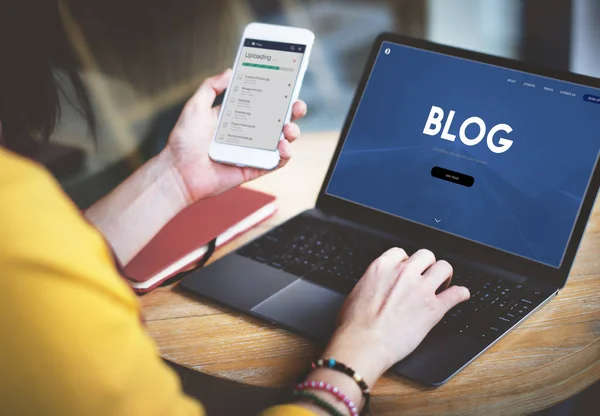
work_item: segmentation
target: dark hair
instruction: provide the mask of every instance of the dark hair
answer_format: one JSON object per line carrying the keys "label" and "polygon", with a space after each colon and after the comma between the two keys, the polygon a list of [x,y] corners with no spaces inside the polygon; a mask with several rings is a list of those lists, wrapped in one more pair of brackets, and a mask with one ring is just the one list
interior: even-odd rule
{"label": "dark hair", "polygon": [[62,71],[73,85],[77,100],[76,108],[87,120],[91,133],[95,136],[96,122],[89,96],[78,72],[78,63],[68,41],[60,16],[58,0],[0,0],[0,120],[2,128],[3,145],[12,150],[27,155],[39,140],[47,140],[51,137],[60,114],[60,103],[59,98],[63,91],[61,84],[56,76],[57,71]]}

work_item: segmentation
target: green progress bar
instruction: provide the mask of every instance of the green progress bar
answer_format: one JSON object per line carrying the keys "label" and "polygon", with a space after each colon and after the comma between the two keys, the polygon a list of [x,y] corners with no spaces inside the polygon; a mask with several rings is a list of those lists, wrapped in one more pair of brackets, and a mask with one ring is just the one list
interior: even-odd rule
{"label": "green progress bar", "polygon": [[243,63],[243,66],[259,68],[276,70],[280,70],[280,67],[276,66],[272,66],[259,64],[245,63]]}

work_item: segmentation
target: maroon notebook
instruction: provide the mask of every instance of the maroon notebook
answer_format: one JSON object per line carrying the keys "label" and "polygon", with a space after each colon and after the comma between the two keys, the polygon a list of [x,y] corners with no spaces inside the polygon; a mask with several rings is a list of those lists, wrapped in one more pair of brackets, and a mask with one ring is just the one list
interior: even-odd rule
{"label": "maroon notebook", "polygon": [[179,273],[188,269],[200,262],[209,251],[209,243],[216,238],[216,247],[222,245],[273,215],[276,210],[275,197],[261,192],[240,187],[217,196],[197,202],[185,209],[163,227],[153,239],[125,266],[124,271],[135,291],[142,293],[148,292]]}

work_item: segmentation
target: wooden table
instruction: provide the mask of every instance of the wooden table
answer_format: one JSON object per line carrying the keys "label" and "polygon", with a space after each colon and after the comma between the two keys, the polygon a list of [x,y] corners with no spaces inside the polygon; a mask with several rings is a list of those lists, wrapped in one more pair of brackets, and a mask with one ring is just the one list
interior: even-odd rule
{"label": "wooden table", "polygon": [[[373,413],[377,415],[396,414],[432,415],[471,414],[502,415],[523,414],[548,407],[580,392],[600,378],[600,210],[597,203],[578,255],[569,282],[560,295],[475,361],[444,386],[432,389],[413,384],[395,375],[389,375],[380,380],[374,388]],[[309,342],[288,332],[206,301],[198,302],[173,286],[157,290],[141,298],[149,332],[156,341],[163,357],[186,367],[226,379],[258,386],[290,386],[318,353],[318,349]],[[295,156],[286,168],[254,182],[247,186],[274,194],[278,197],[279,211],[274,217],[254,230],[217,251],[213,259],[219,258],[286,219],[313,206],[337,140],[337,134],[305,135],[295,146]]]}

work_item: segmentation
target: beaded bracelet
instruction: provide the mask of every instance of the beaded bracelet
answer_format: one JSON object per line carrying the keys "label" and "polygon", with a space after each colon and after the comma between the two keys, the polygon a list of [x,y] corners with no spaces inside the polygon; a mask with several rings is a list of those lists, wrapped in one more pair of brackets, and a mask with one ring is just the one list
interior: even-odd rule
{"label": "beaded bracelet", "polygon": [[351,416],[358,416],[359,414],[357,406],[344,394],[340,391],[338,387],[335,387],[327,383],[320,381],[321,382],[313,381],[306,381],[297,385],[296,390],[301,391],[309,389],[320,390],[325,391],[331,394],[336,397],[339,401],[343,402],[350,412]]}
{"label": "beaded bracelet", "polygon": [[342,412],[338,411],[334,406],[325,400],[314,394],[307,391],[299,390],[294,390],[293,394],[298,397],[310,400],[316,405],[333,416],[346,416]]}
{"label": "beaded bracelet", "polygon": [[368,413],[369,412],[370,396],[369,388],[367,384],[363,379],[356,371],[342,363],[337,361],[332,358],[327,359],[320,359],[316,361],[311,364],[312,369],[323,368],[327,368],[344,373],[353,379],[358,385],[362,392],[363,396],[365,400],[364,411]]}

